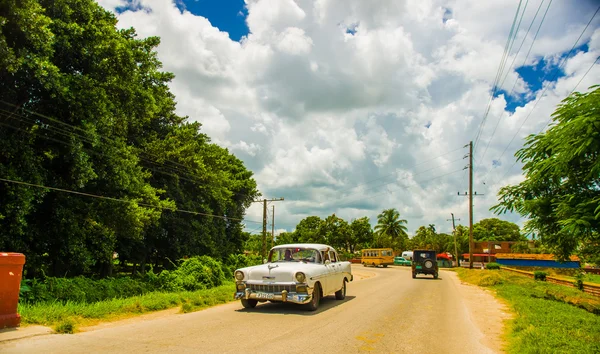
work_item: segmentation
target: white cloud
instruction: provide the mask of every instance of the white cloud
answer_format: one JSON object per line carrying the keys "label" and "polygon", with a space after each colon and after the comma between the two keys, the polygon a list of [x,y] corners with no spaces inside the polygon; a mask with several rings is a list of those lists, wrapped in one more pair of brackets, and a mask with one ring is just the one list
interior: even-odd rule
{"label": "white cloud", "polygon": [[[467,200],[455,194],[467,189],[463,146],[477,137],[517,5],[499,1],[458,0],[412,1],[382,0],[376,3],[360,0],[246,0],[250,33],[239,42],[231,41],[227,33],[212,26],[209,20],[178,9],[173,2],[162,0],[140,0],[134,8],[142,7],[150,11],[126,11],[117,15],[120,28],[135,27],[140,36],[161,36],[158,55],[166,70],[177,75],[170,87],[177,98],[177,112],[203,124],[202,128],[213,140],[232,149],[253,170],[262,193],[268,197],[286,197],[276,207],[276,227],[292,230],[300,219],[311,214],[324,217],[332,213],[348,219],[368,215],[373,223],[382,208],[396,207],[409,222],[409,231],[434,222],[440,231],[450,231],[449,212],[467,221]],[[524,35],[542,0],[530,0],[507,63],[502,89],[509,92],[515,84],[512,100],[523,93],[533,100],[512,112],[506,111],[508,95],[502,94],[493,100],[476,151],[475,190],[484,195],[476,198],[475,221],[493,215],[488,210],[496,201],[496,193],[500,185],[518,182],[522,177],[512,154],[522,146],[523,137],[542,130],[556,105],[573,89],[600,53],[600,31],[595,20],[579,42],[588,44],[589,52],[576,54],[564,65],[565,76],[549,84],[543,98],[509,64],[522,65],[547,3],[543,5],[530,33]],[[535,66],[541,59],[558,61],[571,48],[597,6],[593,1],[575,3],[565,0],[554,0],[526,63]],[[600,75],[597,65],[577,87],[580,91],[597,82]],[[262,208],[255,204],[248,211],[248,220],[261,220]],[[100,0],[100,4],[111,10],[126,3],[118,0]],[[522,222],[518,216],[509,215],[508,220]],[[523,48],[515,53],[524,37]]]}

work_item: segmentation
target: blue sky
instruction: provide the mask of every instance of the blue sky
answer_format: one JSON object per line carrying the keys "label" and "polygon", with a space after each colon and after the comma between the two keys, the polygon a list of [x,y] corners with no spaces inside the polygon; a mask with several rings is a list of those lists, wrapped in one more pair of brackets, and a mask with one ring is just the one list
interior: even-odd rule
{"label": "blue sky", "polygon": [[239,41],[241,37],[248,34],[248,28],[245,22],[247,11],[243,0],[183,0],[184,7],[193,14],[202,16],[208,19],[214,27],[218,28],[222,31],[228,32],[229,36],[232,40]]}
{"label": "blue sky", "polygon": [[[536,66],[522,66],[517,68],[516,71],[526,82],[530,91],[535,92],[541,89],[544,81],[555,81],[565,76],[564,71],[558,68],[569,52],[562,54],[558,61],[548,61],[543,58],[537,62]],[[497,95],[504,94],[507,100],[507,110],[513,113],[517,107],[522,107],[534,97],[525,97],[525,95],[513,96],[508,96],[508,92],[501,90],[495,94]],[[588,46],[587,43],[574,49],[570,56],[571,58],[579,52],[588,52]]]}

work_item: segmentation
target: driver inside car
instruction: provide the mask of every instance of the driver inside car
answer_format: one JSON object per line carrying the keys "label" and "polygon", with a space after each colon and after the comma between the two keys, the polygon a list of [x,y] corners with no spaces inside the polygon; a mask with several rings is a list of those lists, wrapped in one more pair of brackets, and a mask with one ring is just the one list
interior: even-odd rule
{"label": "driver inside car", "polygon": [[292,261],[291,250],[287,249],[285,251],[284,260],[287,261]]}

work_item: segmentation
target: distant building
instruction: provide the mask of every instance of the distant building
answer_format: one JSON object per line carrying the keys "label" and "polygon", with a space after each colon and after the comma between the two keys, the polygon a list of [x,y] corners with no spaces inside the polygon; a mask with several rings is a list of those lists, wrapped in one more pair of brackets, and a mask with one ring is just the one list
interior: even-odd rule
{"label": "distant building", "polygon": [[[473,262],[481,263],[483,264],[497,261],[497,254],[513,253],[511,247],[515,244],[519,243],[520,245],[524,241],[474,241],[473,256]],[[527,243],[529,249],[533,250],[535,247],[535,242],[530,239]],[[464,253],[462,255],[466,262],[469,263],[469,253]],[[461,264],[465,264],[461,262]]]}

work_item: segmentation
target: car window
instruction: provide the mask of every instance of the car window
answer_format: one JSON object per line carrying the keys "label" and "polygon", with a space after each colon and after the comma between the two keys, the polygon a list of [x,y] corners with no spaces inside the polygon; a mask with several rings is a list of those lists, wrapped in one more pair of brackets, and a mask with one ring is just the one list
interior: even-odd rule
{"label": "car window", "polygon": [[321,258],[318,251],[313,249],[301,248],[280,248],[278,249],[273,249],[270,254],[269,262],[296,262],[317,263],[321,263]]}
{"label": "car window", "polygon": [[330,254],[330,258],[331,262],[337,262],[337,258],[335,253],[334,251],[330,251],[329,254]]}

